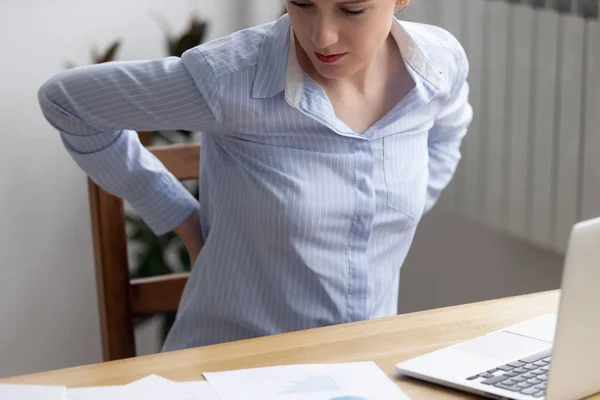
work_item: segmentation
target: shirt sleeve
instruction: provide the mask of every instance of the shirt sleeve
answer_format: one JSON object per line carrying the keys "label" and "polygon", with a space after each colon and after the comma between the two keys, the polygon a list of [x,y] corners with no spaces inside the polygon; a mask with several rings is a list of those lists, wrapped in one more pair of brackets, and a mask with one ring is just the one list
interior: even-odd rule
{"label": "shirt sleeve", "polygon": [[467,58],[461,46],[457,44],[457,49],[455,53],[457,72],[455,76],[455,81],[448,98],[429,133],[428,144],[429,160],[428,165],[430,174],[427,191],[427,197],[425,207],[425,213],[429,212],[437,202],[442,192],[451,180],[461,159],[460,147],[473,117],[473,111],[469,101],[469,85],[467,81],[469,66]]}
{"label": "shirt sleeve", "polygon": [[128,201],[156,234],[161,235],[180,225],[198,206],[197,201],[177,179],[164,166],[161,162],[140,143],[136,131],[175,130],[203,131],[218,125],[220,112],[216,80],[209,65],[198,50],[190,50],[181,57],[170,57],[153,61],[113,62],[76,68],[58,73],[42,85],[38,93],[38,99],[45,118],[58,131],[67,150],[81,169],[104,190]]}

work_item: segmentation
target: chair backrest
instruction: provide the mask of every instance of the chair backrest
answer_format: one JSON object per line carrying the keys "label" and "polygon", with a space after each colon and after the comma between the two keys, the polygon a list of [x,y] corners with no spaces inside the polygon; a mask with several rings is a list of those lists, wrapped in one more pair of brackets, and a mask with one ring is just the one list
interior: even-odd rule
{"label": "chair backrest", "polygon": [[[88,181],[92,230],[103,355],[105,362],[136,356],[134,329],[134,317],[147,316],[176,311],[189,274],[175,274],[143,279],[131,279],[129,271],[125,215],[123,200],[104,191],[90,179]],[[199,143],[162,146],[151,146],[147,147],[166,167],[176,177],[180,180],[198,179],[200,150]]]}

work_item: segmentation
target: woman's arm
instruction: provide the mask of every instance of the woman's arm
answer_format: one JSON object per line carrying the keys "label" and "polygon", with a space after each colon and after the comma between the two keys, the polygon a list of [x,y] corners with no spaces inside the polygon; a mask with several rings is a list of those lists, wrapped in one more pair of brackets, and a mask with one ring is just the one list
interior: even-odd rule
{"label": "woman's arm", "polygon": [[139,141],[136,131],[170,130],[179,129],[194,131],[206,130],[219,124],[214,112],[218,107],[215,77],[199,51],[192,50],[180,58],[172,57],[152,61],[114,62],[77,68],[59,73],[46,82],[39,90],[39,103],[47,121],[59,131],[65,147],[83,171],[106,191],[128,201],[156,234],[163,234],[178,227],[197,210],[198,204],[185,188]]}
{"label": "woman's arm", "polygon": [[199,212],[196,209],[189,218],[187,218],[184,222],[174,229],[174,231],[182,241],[186,248],[190,257],[190,262],[193,264],[196,258],[197,258],[204,243],[204,239],[200,222]]}
{"label": "woman's arm", "polygon": [[467,81],[469,66],[465,53],[457,42],[456,58],[457,74],[451,92],[445,105],[441,112],[437,117],[435,124],[429,133],[428,145],[429,151],[429,178],[425,208],[425,214],[436,204],[442,191],[451,181],[461,157],[460,147],[473,117],[473,111],[469,101],[469,85]]}

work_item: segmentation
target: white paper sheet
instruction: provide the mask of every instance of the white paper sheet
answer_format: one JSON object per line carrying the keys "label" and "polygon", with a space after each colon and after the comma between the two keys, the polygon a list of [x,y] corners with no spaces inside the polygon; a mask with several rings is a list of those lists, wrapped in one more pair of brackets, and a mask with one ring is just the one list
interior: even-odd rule
{"label": "white paper sheet", "polygon": [[67,389],[67,395],[66,400],[118,400],[124,399],[124,390],[122,386],[107,386],[105,387],[93,387],[75,388],[71,388]]}
{"label": "white paper sheet", "polygon": [[293,365],[211,373],[204,373],[205,377],[221,400],[384,400],[404,400],[409,399],[385,373],[374,362],[362,362],[360,363]]}
{"label": "white paper sheet", "polygon": [[66,400],[164,400],[220,400],[207,382],[175,382],[156,375],[150,375],[123,386],[94,387],[71,389],[67,389],[67,396]]}
{"label": "white paper sheet", "polygon": [[[70,388],[67,389],[67,400],[105,400],[109,399],[114,400],[125,400],[130,393],[127,392],[127,386],[135,388],[140,387],[140,392],[144,391],[143,387],[147,381],[150,385],[157,380],[164,379],[156,376],[157,375],[152,375],[130,383],[130,384],[123,386],[104,386],[92,387]],[[165,380],[167,383],[171,381]]]}
{"label": "white paper sheet", "polygon": [[193,382],[175,382],[156,375],[151,375],[124,386],[124,394],[128,400],[162,400],[166,399],[173,400],[220,400],[209,384],[203,381]]}
{"label": "white paper sheet", "polygon": [[0,384],[0,400],[12,400],[16,399],[23,400],[66,400],[66,392],[67,390],[65,386],[52,386],[30,385],[22,385]]}
{"label": "white paper sheet", "polygon": [[216,393],[209,383],[205,381],[199,381],[195,382],[180,382],[176,383],[178,388],[178,400],[220,400]]}
{"label": "white paper sheet", "polygon": [[161,376],[154,374],[152,374],[132,382],[124,386],[129,390],[136,389],[141,389],[146,390],[154,388],[158,388],[159,389],[163,387],[167,387],[173,384],[174,382]]}

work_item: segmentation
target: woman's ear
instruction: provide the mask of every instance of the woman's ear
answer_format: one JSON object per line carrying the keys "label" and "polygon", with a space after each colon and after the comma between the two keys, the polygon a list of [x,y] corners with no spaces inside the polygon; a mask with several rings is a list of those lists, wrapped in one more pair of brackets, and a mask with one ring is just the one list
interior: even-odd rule
{"label": "woman's ear", "polygon": [[408,6],[411,0],[396,0],[396,9],[399,10],[400,10]]}

